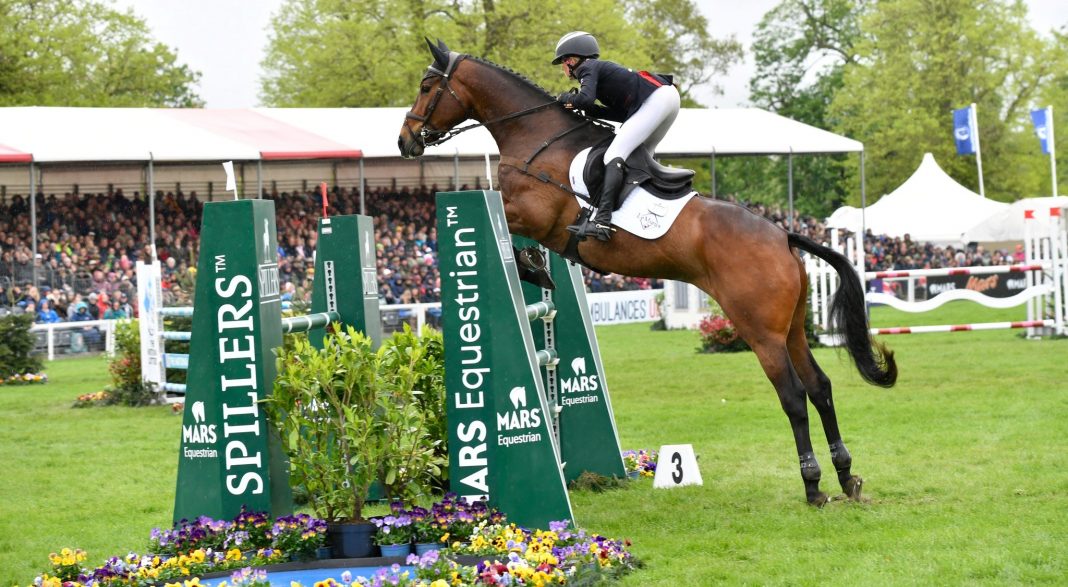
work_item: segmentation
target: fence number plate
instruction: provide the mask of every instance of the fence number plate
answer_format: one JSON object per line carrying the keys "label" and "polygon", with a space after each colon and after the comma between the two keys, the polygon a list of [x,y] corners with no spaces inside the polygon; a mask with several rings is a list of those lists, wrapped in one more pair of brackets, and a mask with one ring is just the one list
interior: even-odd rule
{"label": "fence number plate", "polygon": [[653,484],[654,488],[670,488],[688,485],[704,485],[696,460],[692,445],[688,444],[682,445],[663,445],[659,451],[656,471]]}

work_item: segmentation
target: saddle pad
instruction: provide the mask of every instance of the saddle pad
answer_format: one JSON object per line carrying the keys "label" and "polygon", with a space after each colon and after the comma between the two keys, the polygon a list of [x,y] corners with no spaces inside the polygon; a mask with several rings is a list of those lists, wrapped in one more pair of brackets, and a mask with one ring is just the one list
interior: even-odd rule
{"label": "saddle pad", "polygon": [[[621,207],[612,214],[612,223],[621,229],[648,240],[654,240],[664,235],[672,225],[682,209],[698,192],[694,191],[683,197],[671,200],[664,200],[656,197],[639,185],[633,189],[624,201]],[[575,192],[589,196],[589,191],[583,179],[583,172],[587,159],[592,148],[587,148],[577,154],[570,166],[569,175],[572,188]],[[585,199],[575,197],[582,208],[593,208]]]}

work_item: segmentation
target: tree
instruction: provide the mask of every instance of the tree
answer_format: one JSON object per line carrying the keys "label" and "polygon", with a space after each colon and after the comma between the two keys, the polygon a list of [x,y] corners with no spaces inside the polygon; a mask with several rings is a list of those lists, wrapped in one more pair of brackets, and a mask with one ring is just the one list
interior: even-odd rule
{"label": "tree", "polygon": [[[826,129],[833,126],[827,111],[831,101],[842,84],[842,71],[845,64],[853,62],[856,56],[853,46],[860,34],[858,18],[869,2],[853,0],[784,0],[761,18],[754,34],[753,52],[756,72],[750,82],[750,97],[754,105],[813,126]],[[795,206],[801,212],[825,216],[845,200],[849,186],[844,165],[848,158],[845,154],[794,157]],[[722,185],[725,191],[750,201],[786,204],[788,192],[786,164],[780,158],[764,159],[745,158],[724,161]]]}
{"label": "tree", "polygon": [[52,0],[22,1],[0,0],[0,106],[36,105],[49,106],[165,106],[182,107],[199,106],[201,101],[192,89],[200,74],[177,62],[177,55],[166,46],[152,41],[146,23],[131,12],[119,12],[96,0]]}
{"label": "tree", "polygon": [[880,196],[896,188],[915,170],[925,152],[931,152],[948,173],[969,188],[979,190],[974,158],[956,155],[952,134],[951,109],[977,103],[987,197],[1006,200],[1040,193],[1042,161],[1034,153],[1027,114],[1042,88],[1066,67],[1064,48],[1039,36],[1026,21],[1026,8],[1021,0],[896,0],[877,2],[861,22],[863,35],[856,45],[857,60],[845,66],[842,88],[837,92],[830,109],[836,129],[866,143],[868,193]]}
{"label": "tree", "polygon": [[[441,38],[454,50],[467,52],[523,73],[538,84],[556,92],[572,85],[551,62],[556,41],[568,30],[586,30],[598,36],[604,57],[635,67],[661,70],[678,65],[684,67],[680,77],[687,88],[723,70],[741,54],[734,41],[716,41],[705,33],[681,34],[685,31],[705,30],[705,23],[690,0],[657,0],[649,11],[660,11],[671,19],[655,43],[645,36],[652,12],[629,10],[612,0],[589,0],[583,4],[553,0],[482,0],[475,2],[436,0],[288,0],[274,18],[263,72],[261,98],[272,106],[347,106],[352,107],[407,106],[414,100],[417,84],[431,60],[422,37]],[[669,55],[679,59],[678,64],[665,60]]]}

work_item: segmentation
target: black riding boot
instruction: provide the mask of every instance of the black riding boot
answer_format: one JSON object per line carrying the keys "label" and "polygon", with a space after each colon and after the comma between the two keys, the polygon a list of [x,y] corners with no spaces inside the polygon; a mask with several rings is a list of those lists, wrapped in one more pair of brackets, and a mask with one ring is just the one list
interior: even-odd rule
{"label": "black riding boot", "polygon": [[625,161],[618,157],[606,164],[604,179],[596,213],[592,218],[587,216],[585,221],[566,227],[569,231],[575,233],[581,241],[590,236],[594,236],[601,241],[608,241],[616,229],[611,226],[611,217],[616,205],[623,183],[626,171]]}

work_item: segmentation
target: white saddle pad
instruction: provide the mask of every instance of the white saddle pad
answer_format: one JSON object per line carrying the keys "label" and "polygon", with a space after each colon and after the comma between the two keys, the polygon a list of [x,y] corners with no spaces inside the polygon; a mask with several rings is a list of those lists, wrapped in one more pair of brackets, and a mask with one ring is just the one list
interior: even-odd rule
{"label": "white saddle pad", "polygon": [[[612,222],[619,228],[645,239],[652,240],[663,236],[671,226],[682,209],[698,193],[694,191],[684,197],[673,200],[661,200],[639,186],[632,191],[621,207],[612,214]],[[583,171],[589,154],[592,148],[587,148],[576,155],[570,166],[569,176],[572,189],[578,193],[589,195],[589,191],[583,180]],[[576,198],[582,208],[593,208],[584,199]]]}

